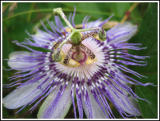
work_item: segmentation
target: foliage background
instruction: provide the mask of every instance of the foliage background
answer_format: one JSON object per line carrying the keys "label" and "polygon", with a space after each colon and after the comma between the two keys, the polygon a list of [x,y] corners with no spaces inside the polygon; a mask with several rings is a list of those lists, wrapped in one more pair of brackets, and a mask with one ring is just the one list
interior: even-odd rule
{"label": "foliage background", "polygon": [[[130,8],[133,3],[106,3],[108,2],[102,3],[91,3],[93,2],[87,3],[56,3],[15,3],[9,2],[11,3],[3,3],[3,13],[2,20],[3,28],[3,84],[9,83],[8,78],[13,75],[13,71],[7,71],[8,67],[7,63],[4,59],[7,59],[9,54],[14,51],[23,50],[25,49],[17,46],[12,43],[13,40],[23,41],[27,37],[26,30],[30,33],[34,33],[37,26],[41,26],[40,24],[40,20],[44,21],[48,18],[53,21],[52,9],[58,7],[62,7],[67,15],[74,10],[75,6],[77,10],[77,16],[76,14],[75,22],[78,24],[82,22],[83,18],[87,15],[91,16],[90,21],[95,20],[99,18],[105,19],[114,13],[114,17],[110,20],[120,21],[124,16],[126,11]],[[142,74],[147,76],[149,78],[144,78],[139,81],[144,82],[151,82],[156,85],[157,85],[157,44],[158,46],[157,39],[157,3],[140,3],[133,11],[129,19],[133,23],[139,25],[139,32],[129,41],[134,42],[138,42],[143,43],[143,45],[147,47],[147,49],[139,52],[136,51],[136,54],[150,56],[150,59],[147,60],[149,66],[143,67],[130,67]],[[142,116],[138,118],[157,118],[157,88],[158,86],[151,86],[145,87],[139,86],[135,87],[135,91],[140,97],[145,98],[151,102],[149,104],[143,101],[138,102],[142,115]],[[9,110],[3,107],[3,118],[36,118],[37,110],[38,112],[39,107],[35,108],[37,109],[31,113],[28,111],[29,107],[25,108],[24,110],[17,114],[16,113],[17,110]],[[3,88],[3,97],[13,90],[15,88]],[[73,110],[72,106],[69,112],[65,118],[73,118]],[[130,52],[133,53],[135,52]]]}

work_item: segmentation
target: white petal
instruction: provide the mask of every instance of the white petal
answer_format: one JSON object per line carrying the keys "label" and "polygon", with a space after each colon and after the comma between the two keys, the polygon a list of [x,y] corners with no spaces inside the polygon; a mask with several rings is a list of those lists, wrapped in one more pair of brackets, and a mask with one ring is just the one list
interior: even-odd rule
{"label": "white petal", "polygon": [[109,44],[116,43],[121,41],[130,39],[134,34],[135,36],[135,34],[137,31],[137,25],[132,25],[131,23],[127,22],[126,22],[122,24],[119,24],[115,26],[111,29],[107,31],[107,35],[108,37],[111,41],[110,40]]}
{"label": "white petal", "polygon": [[133,111],[135,110],[131,111],[131,112],[126,110],[126,112],[128,112],[130,114],[137,115],[135,116],[140,116],[141,114],[141,112],[139,110],[138,103],[133,99],[134,98],[130,96],[128,97],[132,104],[138,111],[139,112]]}
{"label": "white petal", "polygon": [[53,102],[55,99],[59,90],[58,89],[53,91],[47,98],[42,105],[38,113],[37,117],[40,118],[64,118],[68,111],[71,105],[71,87],[67,87],[64,92],[62,96],[60,98],[53,110],[51,110],[48,114],[47,112],[47,117],[45,113],[50,106]]}
{"label": "white petal", "polygon": [[68,52],[72,46],[71,44],[64,44],[62,47],[62,49],[65,55],[66,53],[66,56]]}
{"label": "white petal", "polygon": [[[88,91],[90,101],[91,105],[93,118],[98,119],[96,118],[104,119],[107,117],[105,115],[98,104],[91,93]],[[89,113],[87,107],[85,106],[85,102],[83,102],[83,105],[86,116],[89,118]]]}
{"label": "white petal", "polygon": [[16,89],[5,97],[3,99],[3,103],[6,108],[11,109],[15,109],[27,104],[33,100],[34,98],[35,97],[42,93],[42,89],[43,90],[45,85],[43,85],[41,89],[38,89],[37,86],[39,86],[40,82],[44,79],[37,81],[39,82],[32,83]]}
{"label": "white petal", "polygon": [[32,54],[32,53],[25,51],[14,51],[16,52],[12,52],[9,56],[9,58],[8,65],[12,68],[18,70],[25,69],[25,68],[33,66],[37,64],[37,62],[29,62],[28,60],[24,59],[23,58],[27,56],[31,56]]}
{"label": "white petal", "polygon": [[[119,106],[126,112],[130,114],[137,115],[137,116],[141,115],[138,109],[138,105],[137,104],[133,98],[134,97],[129,96],[131,97],[126,96],[128,95],[128,91],[127,93],[123,88],[119,87],[119,89],[126,95],[123,95],[115,89],[114,92],[106,85],[106,88],[111,95],[113,96],[113,100],[115,100],[115,103],[119,105],[117,106]],[[107,66],[111,68],[108,70],[112,71],[116,71],[120,74],[122,73],[114,67],[110,65],[112,64],[107,64],[109,65]],[[119,79],[120,83],[122,83],[124,85],[129,86],[129,84],[124,81],[125,80]],[[125,107],[121,101],[121,100],[129,107],[127,108]],[[137,110],[137,113],[133,108],[134,106]],[[128,103],[126,99],[127,98],[131,104]],[[113,93],[115,92],[119,97],[118,97]],[[115,85],[116,85],[115,82],[111,82]],[[121,76],[119,77],[123,78],[125,77]]]}
{"label": "white petal", "polygon": [[[111,89],[108,89],[108,90],[112,96],[113,99],[119,107],[120,107],[126,112],[132,115],[140,116],[141,115],[138,109],[138,107],[134,99],[130,96],[130,97],[123,95],[116,90],[115,91],[119,97],[118,97],[113,93]],[[127,92],[122,91],[125,93]],[[123,104],[122,102],[123,100]]]}
{"label": "white petal", "polygon": [[[110,88],[109,90],[112,95],[114,99],[114,101],[115,99],[117,103],[118,101],[118,105],[126,112],[133,115],[140,116],[141,114],[139,111],[137,102],[133,99],[133,97],[129,95],[128,97],[128,92],[126,92],[123,88],[119,87],[119,89],[126,95],[123,95],[116,90],[115,91],[118,95],[120,98],[117,97],[111,90]],[[120,79],[119,78],[120,83],[121,83],[127,86],[131,86],[129,84],[124,81]],[[123,101],[128,107],[127,109],[126,106],[123,105],[121,101],[122,100],[123,100]],[[126,99],[127,97],[128,101]],[[133,109],[134,106],[135,109]],[[130,105],[129,103],[130,101]],[[121,97],[121,100],[120,99]]]}

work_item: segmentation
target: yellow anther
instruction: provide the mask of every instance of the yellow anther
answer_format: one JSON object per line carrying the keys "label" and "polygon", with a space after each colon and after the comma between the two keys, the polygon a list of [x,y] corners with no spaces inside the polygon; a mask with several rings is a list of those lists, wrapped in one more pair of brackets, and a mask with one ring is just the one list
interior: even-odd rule
{"label": "yellow anther", "polygon": [[95,36],[94,34],[94,38],[98,40],[100,40],[99,36],[98,35],[97,33]]}
{"label": "yellow anther", "polygon": [[65,56],[66,56],[64,52],[61,50],[60,53],[62,57],[63,60]]}
{"label": "yellow anther", "polygon": [[76,67],[80,66],[80,63],[72,59],[70,59],[68,65],[68,66],[72,67]]}
{"label": "yellow anther", "polygon": [[88,57],[85,63],[88,65],[89,64],[91,64],[97,61],[96,57],[95,59],[90,59],[92,58]]}
{"label": "yellow anther", "polygon": [[71,30],[68,26],[65,30],[68,32],[71,32]]}

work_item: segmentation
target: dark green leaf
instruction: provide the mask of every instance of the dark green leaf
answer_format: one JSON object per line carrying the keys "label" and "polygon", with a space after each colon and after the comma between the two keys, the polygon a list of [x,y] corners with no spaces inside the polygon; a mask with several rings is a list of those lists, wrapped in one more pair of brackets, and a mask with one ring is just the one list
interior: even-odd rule
{"label": "dark green leaf", "polygon": [[[154,84],[155,85],[157,85],[157,4],[155,3],[150,3],[144,17],[142,22],[139,28],[139,31],[137,35],[130,41],[135,42],[139,41],[139,43],[143,43],[144,46],[148,48],[147,49],[140,52],[136,52],[136,54],[138,54],[150,56],[150,59],[146,60],[148,61],[148,66],[140,68],[138,67],[136,67],[133,69],[149,78],[141,80],[143,82],[150,82]],[[141,97],[146,99],[151,103],[147,103],[143,101],[139,101],[139,106],[141,110],[143,118],[156,118],[157,116],[157,86],[152,86],[142,87],[140,86],[136,88],[136,93]]]}

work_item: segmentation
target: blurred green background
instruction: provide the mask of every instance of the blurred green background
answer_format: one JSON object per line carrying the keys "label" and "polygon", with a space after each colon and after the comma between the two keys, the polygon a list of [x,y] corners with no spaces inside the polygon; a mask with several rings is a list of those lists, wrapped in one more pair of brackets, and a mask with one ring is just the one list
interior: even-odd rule
{"label": "blurred green background", "polygon": [[[121,21],[126,12],[133,4],[132,2],[128,3],[123,2],[119,3],[113,2],[115,3],[97,3],[91,2],[87,3],[87,2],[76,3],[68,2],[70,3],[65,2],[57,3],[59,2],[49,3],[11,3],[13,2],[7,3],[3,3],[2,30],[3,28],[3,59],[5,59],[7,59],[9,54],[14,51],[25,50],[25,49],[17,46],[12,43],[13,40],[23,41],[27,37],[26,30],[30,33],[34,33],[37,26],[41,28],[40,20],[46,21],[47,18],[54,21],[54,17],[52,13],[52,8],[62,7],[66,15],[67,15],[74,10],[75,6],[77,10],[75,20],[75,24],[80,24],[85,16],[91,16],[90,21],[95,20],[99,18],[105,19],[114,13],[114,17],[110,20]],[[138,81],[145,82],[151,82],[157,85],[157,25],[157,3],[139,3],[137,7],[132,11],[130,16],[128,20],[134,24],[139,25],[138,33],[129,41],[134,42],[144,43],[142,44],[148,48],[142,51],[130,52],[135,53],[141,55],[145,55],[150,56],[150,59],[147,59],[148,65],[145,67],[129,67],[148,77]],[[140,97],[145,98],[151,102],[150,104],[143,101],[138,102],[142,115],[140,118],[157,118],[157,86],[151,86],[145,87],[139,86],[135,87],[135,91]],[[36,118],[37,113],[40,105],[31,113],[27,110],[31,107],[28,107],[21,111],[20,113],[16,114],[16,110],[9,110],[3,107],[3,118]],[[13,75],[14,71],[5,71],[9,68],[5,60],[3,62],[3,84],[9,83],[8,78]],[[3,88],[3,97],[13,90],[15,88]],[[65,118],[74,118],[73,109],[72,106],[69,112]]]}

